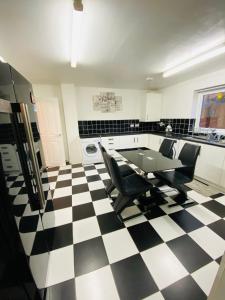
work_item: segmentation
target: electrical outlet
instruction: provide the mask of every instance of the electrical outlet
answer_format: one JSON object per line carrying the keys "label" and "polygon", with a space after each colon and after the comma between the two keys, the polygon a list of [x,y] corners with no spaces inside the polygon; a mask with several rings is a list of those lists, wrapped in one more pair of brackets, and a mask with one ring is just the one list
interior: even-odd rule
{"label": "electrical outlet", "polygon": [[134,126],[134,124],[130,124],[130,127],[133,128]]}
{"label": "electrical outlet", "polygon": [[135,128],[139,128],[139,123],[137,123],[136,125],[135,123]]}

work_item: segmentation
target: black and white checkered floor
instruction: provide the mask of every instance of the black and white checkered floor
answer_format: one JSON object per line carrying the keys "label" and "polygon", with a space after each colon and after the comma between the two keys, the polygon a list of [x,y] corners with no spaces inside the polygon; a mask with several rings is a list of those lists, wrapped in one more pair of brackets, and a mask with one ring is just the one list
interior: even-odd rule
{"label": "black and white checkered floor", "polygon": [[[177,206],[169,208],[167,203],[152,209],[151,213],[120,223],[104,190],[104,181],[109,178],[103,163],[89,166],[75,165],[70,165],[60,168],[49,169],[48,175],[53,193],[53,202],[48,200],[43,218],[45,233],[51,242],[51,249],[47,275],[43,276],[42,271],[46,263],[47,257],[45,244],[42,248],[38,242],[43,231],[32,232],[34,241],[30,250],[30,264],[36,272],[35,280],[40,288],[51,287],[51,292],[54,300],[114,299],[185,300],[206,300],[218,269],[220,260],[225,250],[225,195],[219,193],[210,197],[205,197],[192,190],[188,192],[189,197],[196,202],[188,207]],[[133,205],[124,211],[124,217],[139,210],[139,206]],[[169,192],[165,198],[170,204],[171,200]]]}

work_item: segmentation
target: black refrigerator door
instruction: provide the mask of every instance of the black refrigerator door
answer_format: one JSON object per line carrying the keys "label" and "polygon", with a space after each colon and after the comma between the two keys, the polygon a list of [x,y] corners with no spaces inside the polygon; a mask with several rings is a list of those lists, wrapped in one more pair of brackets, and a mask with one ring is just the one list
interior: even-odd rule
{"label": "black refrigerator door", "polygon": [[[48,206],[47,203],[51,203],[51,192],[48,185],[46,173],[39,170],[37,160],[35,160],[35,151],[31,127],[29,126],[29,116],[27,106],[23,104],[12,103],[0,100],[0,149],[3,171],[4,175],[0,175],[7,185],[7,195],[0,198],[0,205],[6,213],[13,217],[15,221],[17,232],[21,242],[23,250],[27,259],[27,263],[29,267],[40,298],[43,297],[43,291],[46,286],[49,255],[49,245],[46,239],[45,230],[43,223],[45,212]],[[1,184],[0,192],[3,192]]]}
{"label": "black refrigerator door", "polygon": [[0,62],[0,99],[4,99],[13,102],[17,101],[16,100],[12,83],[11,72],[10,66],[6,63],[4,63]]}

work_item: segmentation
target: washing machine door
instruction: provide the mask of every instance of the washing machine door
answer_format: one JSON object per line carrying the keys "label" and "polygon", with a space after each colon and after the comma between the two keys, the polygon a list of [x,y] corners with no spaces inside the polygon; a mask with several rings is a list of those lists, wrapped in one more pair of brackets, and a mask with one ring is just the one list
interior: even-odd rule
{"label": "washing machine door", "polygon": [[85,149],[85,154],[88,156],[95,156],[98,152],[98,148],[96,144],[92,143],[85,145],[84,151]]}

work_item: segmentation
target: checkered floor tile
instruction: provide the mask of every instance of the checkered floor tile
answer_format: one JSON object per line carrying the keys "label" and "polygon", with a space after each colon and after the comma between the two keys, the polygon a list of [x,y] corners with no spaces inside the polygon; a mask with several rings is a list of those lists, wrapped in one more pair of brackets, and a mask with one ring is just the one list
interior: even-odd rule
{"label": "checkered floor tile", "polygon": [[[29,207],[24,194],[23,205],[20,200],[23,195],[23,178],[8,178],[8,183],[15,198],[14,207],[22,239],[30,239],[31,241],[25,250],[29,258],[32,271],[39,288],[48,287],[48,293],[54,294],[54,299],[80,300],[89,299],[135,299],[170,300],[185,299],[201,300],[206,299],[218,270],[220,259],[225,250],[225,196],[220,193],[211,197],[205,197],[192,190],[188,191],[189,197],[195,202],[189,206],[168,207],[173,201],[169,192],[164,192],[165,200],[169,202],[153,208],[151,212],[128,221],[121,223],[112,208],[111,201],[107,196],[104,187],[104,182],[108,177],[104,164],[100,164],[85,166],[79,164],[58,168],[49,169],[43,180],[50,181],[51,191],[45,208],[42,212],[42,221],[46,231],[40,231],[40,221],[37,214],[30,215]],[[127,209],[126,216],[141,208],[135,204]],[[50,254],[46,253],[47,249],[44,241],[43,234],[47,238],[50,249]],[[127,163],[121,160],[120,164]],[[47,270],[43,271],[46,264]]]}

